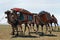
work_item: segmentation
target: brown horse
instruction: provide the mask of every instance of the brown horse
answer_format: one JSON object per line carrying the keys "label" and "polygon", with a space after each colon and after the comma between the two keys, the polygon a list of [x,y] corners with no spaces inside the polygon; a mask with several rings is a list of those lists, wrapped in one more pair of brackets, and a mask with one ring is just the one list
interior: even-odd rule
{"label": "brown horse", "polygon": [[[24,9],[16,8],[12,8],[14,9],[10,9],[12,10],[12,14],[14,15],[15,20],[17,20],[19,25],[24,24],[25,24],[25,28],[24,33],[25,35],[26,27],[28,27],[29,33],[30,36],[30,26],[29,26],[26,24],[32,25],[30,24],[34,22],[32,22],[33,16],[34,15],[30,12]],[[17,12],[17,10],[18,10],[18,11]],[[22,27],[21,28],[22,30]]]}
{"label": "brown horse", "polygon": [[[50,14],[48,13],[44,13],[46,14],[33,14],[33,28],[37,33],[39,29],[39,25],[41,25],[42,32],[43,32],[43,26],[46,25],[46,32],[48,28],[47,29],[47,25],[50,23],[48,19],[46,16],[49,16],[50,18]],[[34,29],[34,24],[36,24],[37,28],[37,30]],[[43,11],[42,10],[42,12],[43,12]],[[44,21],[44,19],[45,19],[45,20]],[[44,33],[42,33],[42,34],[43,34]],[[48,22],[49,22],[49,23],[48,23]]]}
{"label": "brown horse", "polygon": [[18,31],[17,24],[18,24],[16,20],[14,20],[14,18],[12,14],[9,10],[5,11],[5,14],[8,16],[6,17],[8,22],[12,27],[12,35],[16,34],[14,33],[16,29],[17,33],[16,35],[18,35]]}
{"label": "brown horse", "polygon": [[[50,13],[49,13],[45,11],[42,11],[38,14],[40,18],[40,24],[42,28],[43,31],[43,25],[46,25],[46,33],[48,30],[48,24],[50,29],[50,23],[51,17]],[[51,29],[49,32],[51,33]]]}

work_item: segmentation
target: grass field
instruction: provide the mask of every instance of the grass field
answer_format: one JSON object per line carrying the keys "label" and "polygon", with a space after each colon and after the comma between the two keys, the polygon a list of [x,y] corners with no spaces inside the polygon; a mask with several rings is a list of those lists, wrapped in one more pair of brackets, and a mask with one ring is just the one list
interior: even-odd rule
{"label": "grass field", "polygon": [[[52,32],[53,35],[49,35],[49,33],[46,35],[40,36],[41,28],[39,28],[39,33],[37,35],[31,28],[31,36],[29,36],[27,35],[28,31],[26,31],[26,35],[28,36],[24,36],[12,37],[11,32],[12,30],[10,25],[0,25],[0,40],[60,40],[60,32],[58,30],[57,32],[55,31]],[[44,31],[45,33],[45,28]]]}

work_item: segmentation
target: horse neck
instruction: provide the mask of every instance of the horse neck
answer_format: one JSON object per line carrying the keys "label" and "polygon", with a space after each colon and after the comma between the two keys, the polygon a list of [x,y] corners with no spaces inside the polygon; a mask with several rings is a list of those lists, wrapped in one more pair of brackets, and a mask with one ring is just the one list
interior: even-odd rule
{"label": "horse neck", "polygon": [[56,17],[53,17],[52,19],[57,22],[57,21]]}
{"label": "horse neck", "polygon": [[13,13],[14,17],[14,19],[17,19],[18,17],[19,16],[15,13]]}

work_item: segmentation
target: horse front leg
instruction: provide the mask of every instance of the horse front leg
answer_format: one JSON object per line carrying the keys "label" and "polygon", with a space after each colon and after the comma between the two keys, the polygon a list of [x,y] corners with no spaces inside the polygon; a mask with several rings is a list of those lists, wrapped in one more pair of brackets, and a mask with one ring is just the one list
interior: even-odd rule
{"label": "horse front leg", "polygon": [[16,34],[14,33],[15,31],[13,27],[12,30],[12,35]]}
{"label": "horse front leg", "polygon": [[27,27],[27,23],[25,23],[24,35],[25,35],[26,27]]}
{"label": "horse front leg", "polygon": [[22,25],[21,24],[19,25],[21,30],[20,33],[23,34]]}
{"label": "horse front leg", "polygon": [[28,33],[30,36],[30,25],[28,23],[27,27],[28,25]]}
{"label": "horse front leg", "polygon": [[17,33],[16,36],[18,36],[18,27],[15,27]]}
{"label": "horse front leg", "polygon": [[13,24],[12,27],[12,35],[16,34],[14,33],[15,31]]}

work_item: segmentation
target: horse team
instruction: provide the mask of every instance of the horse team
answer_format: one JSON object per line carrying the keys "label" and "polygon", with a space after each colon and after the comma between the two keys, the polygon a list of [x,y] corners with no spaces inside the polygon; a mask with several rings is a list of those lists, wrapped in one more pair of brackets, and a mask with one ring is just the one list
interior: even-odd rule
{"label": "horse team", "polygon": [[[42,11],[38,13],[32,13],[24,9],[20,8],[14,8],[6,11],[5,10],[5,14],[8,16],[6,17],[9,24],[11,25],[12,29],[12,35],[15,35],[15,29],[17,33],[16,35],[18,36],[18,24],[21,30],[22,31],[20,32],[25,34],[26,28],[27,26],[28,30],[29,33],[28,34],[30,35],[31,24],[33,24],[33,30],[37,32],[38,32],[39,28],[39,24],[41,27],[42,33],[43,31],[44,24],[46,27],[46,34],[48,30],[49,27],[50,31],[49,29],[50,34],[51,34],[53,30],[52,23],[56,24],[55,25],[55,30],[58,25],[58,22],[55,16],[54,15],[50,16],[52,15],[48,12],[44,11]],[[22,26],[23,28],[22,24],[25,24],[24,32],[22,30]],[[34,30],[34,24],[36,24],[37,31],[35,28]],[[58,29],[59,31],[59,26]],[[57,25],[57,26],[56,27],[56,25]],[[52,29],[52,30],[51,31],[51,29]],[[42,34],[43,36],[43,33]]]}

